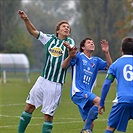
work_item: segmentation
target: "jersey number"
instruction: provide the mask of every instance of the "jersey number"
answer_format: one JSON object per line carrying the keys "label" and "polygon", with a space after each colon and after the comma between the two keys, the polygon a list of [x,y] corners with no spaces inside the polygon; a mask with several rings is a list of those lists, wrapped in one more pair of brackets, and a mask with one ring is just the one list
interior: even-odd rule
{"label": "jersey number", "polygon": [[[126,64],[123,70],[123,75],[125,79],[125,80],[130,81],[132,81],[133,79],[133,66],[129,64],[127,66]],[[128,70],[127,71],[127,69],[128,69]]]}
{"label": "jersey number", "polygon": [[83,83],[88,84],[89,84],[90,80],[90,77],[86,75],[84,75],[84,78]]}

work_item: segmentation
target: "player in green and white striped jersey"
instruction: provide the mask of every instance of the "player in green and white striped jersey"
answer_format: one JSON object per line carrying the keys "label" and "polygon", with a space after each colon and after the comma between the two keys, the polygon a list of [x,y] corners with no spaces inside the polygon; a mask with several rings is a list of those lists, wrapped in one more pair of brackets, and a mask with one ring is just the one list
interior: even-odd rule
{"label": "player in green and white striped jersey", "polygon": [[39,32],[39,36],[38,38],[45,46],[47,51],[46,52],[46,59],[42,73],[42,76],[47,79],[51,81],[61,83],[61,84],[64,83],[66,72],[66,70],[64,69],[62,69],[61,64],[62,66],[62,61],[68,56],[68,52],[67,48],[63,45],[63,42],[66,41],[70,43],[72,45],[74,45],[74,43],[73,39],[72,39],[68,37],[62,40],[61,40],[57,37],[54,35],[44,34],[41,32]]}
{"label": "player in green and white striped jersey", "polygon": [[30,92],[26,100],[26,106],[20,118],[20,120],[18,128],[18,133],[24,133],[27,126],[31,119],[33,111],[40,106],[42,106],[42,110],[41,111],[44,115],[44,122],[42,126],[42,133],[51,133],[53,125],[53,116],[59,104],[62,92],[62,86],[65,80],[66,74],[66,69],[62,69],[62,63],[64,59],[68,56],[68,50],[65,45],[64,47],[64,42],[69,42],[70,46],[67,47],[74,47],[75,43],[73,39],[69,37],[71,30],[70,26],[68,22],[64,20],[58,23],[56,27],[56,35],[52,34],[45,34],[40,31],[38,31],[30,21],[28,17],[24,12],[19,10],[18,13],[20,16],[22,20],[24,20],[27,29],[29,33],[40,41],[41,41],[45,48],[46,52],[46,58],[44,66],[42,71],[42,75],[40,76],[39,77],[30,91]]}

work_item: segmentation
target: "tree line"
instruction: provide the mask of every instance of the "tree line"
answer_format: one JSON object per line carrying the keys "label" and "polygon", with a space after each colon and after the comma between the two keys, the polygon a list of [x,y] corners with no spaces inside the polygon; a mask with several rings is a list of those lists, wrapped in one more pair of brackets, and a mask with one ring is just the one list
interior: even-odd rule
{"label": "tree line", "polygon": [[91,37],[94,41],[96,46],[96,50],[94,54],[104,58],[104,54],[101,51],[100,43],[101,39],[105,39],[109,41],[111,55],[114,61],[121,55],[120,51],[121,39],[126,36],[132,36],[133,30],[133,24],[131,23],[133,20],[133,11],[132,0],[118,0],[120,1],[112,0],[83,0],[69,1],[71,0],[65,1],[61,1],[57,0],[53,1],[42,0],[30,1],[26,4],[22,3],[22,1],[14,0],[15,1],[9,0],[1,0],[0,5],[1,10],[0,14],[1,18],[0,32],[1,30],[0,47],[0,53],[23,53],[27,55],[30,61],[32,68],[41,68],[43,64],[43,60],[42,56],[45,56],[45,50],[43,49],[43,45],[39,45],[41,43],[29,35],[26,29],[24,24],[17,13],[19,9],[24,10],[28,15],[32,22],[38,30],[40,30],[46,33],[54,33],[54,27],[59,20],[65,19],[69,21],[71,25],[72,30],[71,37],[75,39],[77,45],[79,46],[80,41],[87,37]]}

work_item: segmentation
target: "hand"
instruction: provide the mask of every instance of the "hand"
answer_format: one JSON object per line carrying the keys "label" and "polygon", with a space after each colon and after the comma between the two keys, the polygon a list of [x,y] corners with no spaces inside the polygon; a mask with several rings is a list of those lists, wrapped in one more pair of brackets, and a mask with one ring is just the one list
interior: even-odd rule
{"label": "hand", "polygon": [[71,49],[71,48],[70,44],[66,41],[62,43],[64,44],[63,45],[69,49],[70,51]]}
{"label": "hand", "polygon": [[102,115],[103,113],[104,111],[105,113],[105,107],[103,106],[104,107],[100,106],[98,108],[98,113]]}
{"label": "hand", "polygon": [[102,38],[101,44],[102,50],[103,52],[108,53],[109,51],[109,46],[107,41],[103,39]]}
{"label": "hand", "polygon": [[27,20],[28,18],[28,17],[24,12],[24,11],[19,10],[18,13],[23,20]]}
{"label": "hand", "polygon": [[69,55],[71,58],[75,58],[78,51],[76,46],[75,46],[70,49],[69,50]]}
{"label": "hand", "polygon": [[71,58],[75,58],[78,51],[77,47],[75,46],[71,47],[69,43],[66,41],[62,43],[64,44],[63,45],[69,49],[69,55]]}

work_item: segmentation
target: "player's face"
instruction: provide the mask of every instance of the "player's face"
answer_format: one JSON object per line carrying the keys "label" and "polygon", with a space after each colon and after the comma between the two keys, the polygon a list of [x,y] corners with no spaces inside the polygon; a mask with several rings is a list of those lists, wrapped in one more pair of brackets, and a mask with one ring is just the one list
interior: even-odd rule
{"label": "player's face", "polygon": [[57,30],[58,35],[58,39],[59,37],[60,39],[68,37],[70,34],[70,26],[66,23],[62,23],[64,24],[61,24],[58,31]]}
{"label": "player's face", "polygon": [[83,49],[87,51],[94,51],[95,50],[95,46],[93,40],[86,40],[85,45],[84,43],[84,48]]}

